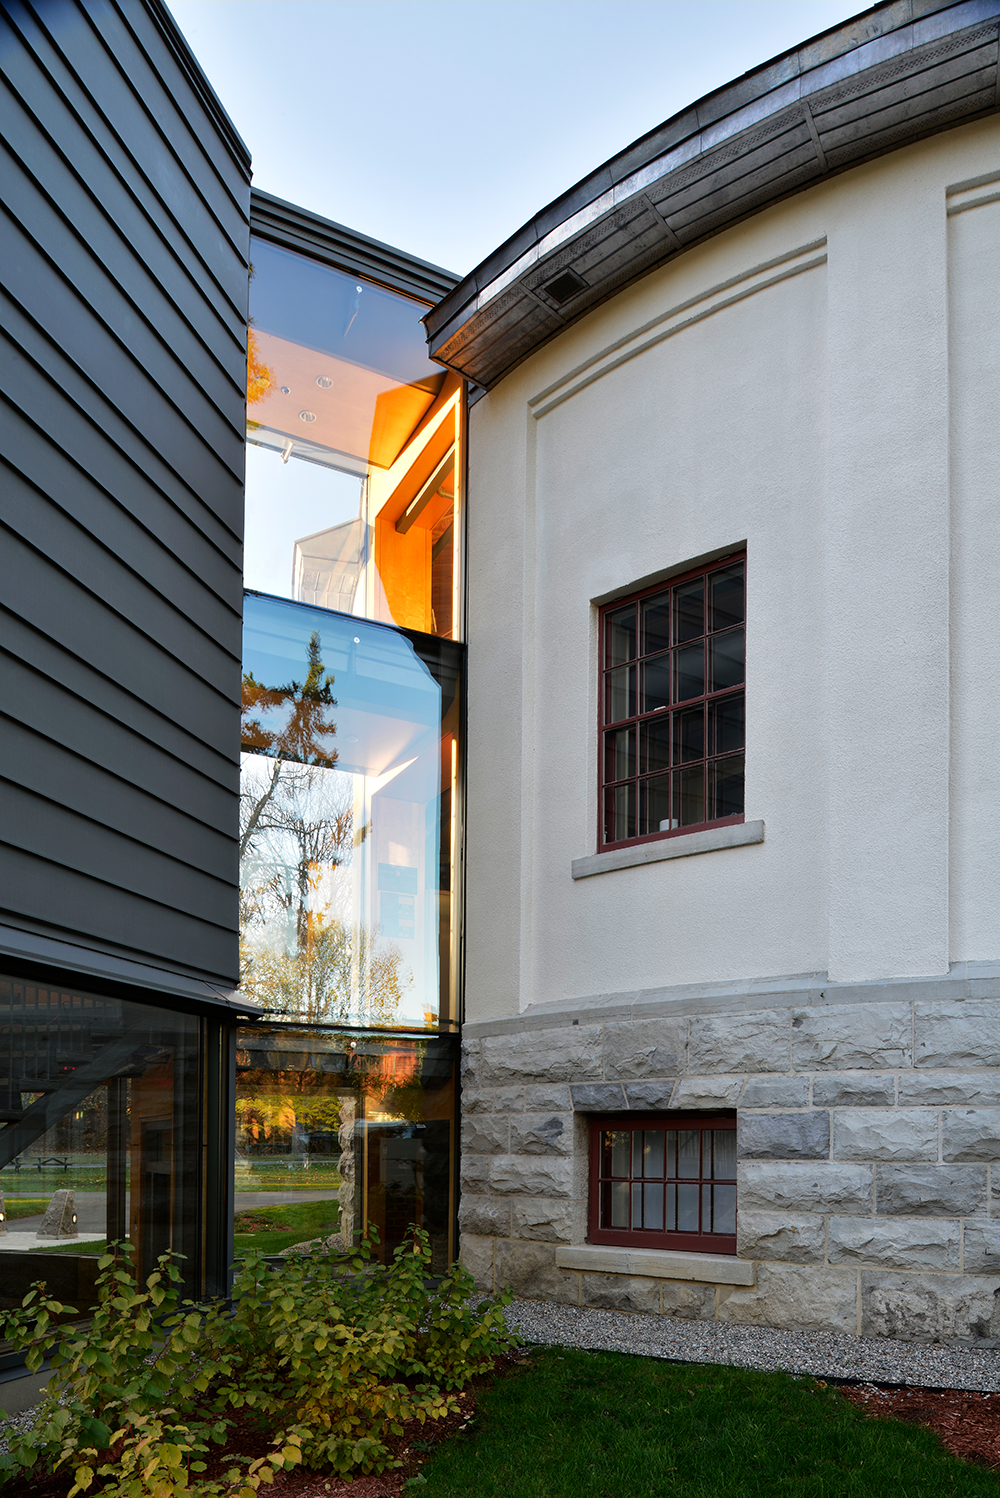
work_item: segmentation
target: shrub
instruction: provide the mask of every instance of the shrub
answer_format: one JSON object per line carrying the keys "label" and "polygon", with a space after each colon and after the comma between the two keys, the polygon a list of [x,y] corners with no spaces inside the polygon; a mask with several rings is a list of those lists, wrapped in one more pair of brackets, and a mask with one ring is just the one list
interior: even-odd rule
{"label": "shrub", "polygon": [[[125,1245],[100,1260],[99,1303],[90,1322],[58,1330],[55,1320],[72,1312],[35,1285],[18,1310],[0,1316],[0,1333],[25,1353],[28,1367],[36,1370],[48,1354],[53,1371],[30,1432],[12,1438],[10,1455],[0,1459],[0,1479],[24,1469],[73,1470],[72,1498],[98,1484],[107,1498],[170,1498],[191,1493],[203,1498],[250,1498],[280,1470],[300,1462],[340,1473],[381,1471],[394,1463],[387,1441],[406,1421],[436,1419],[456,1408],[454,1393],[515,1341],[502,1319],[508,1295],[471,1307],[472,1280],[457,1264],[435,1288],[428,1283],[430,1249],[426,1233],[413,1228],[386,1270],[372,1262],[373,1231],[350,1255],[321,1252],[270,1264],[259,1254],[249,1254],[234,1283],[233,1306],[198,1307],[180,1300],[180,1272],[167,1254],[140,1290],[136,1285]],[[235,1410],[270,1438],[269,1454],[254,1461],[238,1458],[219,1479],[205,1477],[212,1444],[229,1440]]]}

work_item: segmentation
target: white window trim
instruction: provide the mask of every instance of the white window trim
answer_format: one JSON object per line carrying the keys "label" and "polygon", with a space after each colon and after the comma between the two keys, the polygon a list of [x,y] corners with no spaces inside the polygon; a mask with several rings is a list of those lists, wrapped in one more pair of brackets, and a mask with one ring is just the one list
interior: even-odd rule
{"label": "white window trim", "polygon": [[640,1250],[586,1244],[573,1246],[561,1246],[556,1248],[556,1266],[565,1269],[601,1273],[631,1275],[723,1285],[753,1286],[755,1281],[755,1263],[732,1256],[650,1249]]}
{"label": "white window trim", "polygon": [[604,873],[712,851],[762,843],[764,839],[764,823],[762,819],[712,828],[579,858],[571,862],[572,879],[577,880]]}

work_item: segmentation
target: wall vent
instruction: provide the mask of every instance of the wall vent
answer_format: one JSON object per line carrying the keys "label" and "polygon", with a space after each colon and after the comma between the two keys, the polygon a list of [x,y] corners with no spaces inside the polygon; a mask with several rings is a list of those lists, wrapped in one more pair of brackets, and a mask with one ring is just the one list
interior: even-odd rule
{"label": "wall vent", "polygon": [[546,296],[560,306],[566,303],[585,290],[589,289],[586,281],[573,271],[567,269],[541,287]]}

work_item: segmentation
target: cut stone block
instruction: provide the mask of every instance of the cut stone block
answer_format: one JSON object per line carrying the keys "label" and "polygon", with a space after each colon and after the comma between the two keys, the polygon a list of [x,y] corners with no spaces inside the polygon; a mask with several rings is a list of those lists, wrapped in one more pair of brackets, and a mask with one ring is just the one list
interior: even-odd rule
{"label": "cut stone block", "polygon": [[462,1133],[462,1149],[474,1156],[481,1155],[506,1154],[510,1152],[510,1123],[505,1116],[475,1114],[463,1120]]}
{"label": "cut stone block", "polygon": [[495,1193],[533,1197],[572,1198],[574,1177],[572,1158],[532,1156],[495,1156],[490,1161],[490,1186]]}
{"label": "cut stone block", "polygon": [[995,1221],[971,1221],[964,1224],[963,1245],[963,1268],[966,1273],[987,1272],[995,1273],[1000,1271],[1000,1224]]}
{"label": "cut stone block", "polygon": [[825,1224],[822,1216],[810,1213],[741,1211],[737,1220],[737,1252],[741,1258],[806,1263],[823,1262],[825,1246]]}
{"label": "cut stone block", "polygon": [[1000,1110],[980,1109],[953,1110],[942,1113],[942,1154],[946,1161],[1000,1161]]}
{"label": "cut stone block", "polygon": [[584,1112],[602,1112],[623,1111],[626,1107],[626,1100],[622,1086],[617,1083],[591,1083],[571,1086],[571,1091],[574,1110]]}
{"label": "cut stone block", "polygon": [[855,1073],[846,1075],[816,1076],[813,1081],[812,1098],[814,1106],[834,1107],[871,1106],[892,1106],[895,1102],[895,1082],[892,1076],[875,1076]]}
{"label": "cut stone block", "polygon": [[516,1155],[568,1154],[573,1152],[573,1123],[571,1117],[524,1114],[512,1118],[510,1126],[510,1153]]}
{"label": "cut stone block", "polygon": [[906,1004],[865,1004],[838,1006],[822,1006],[793,1012],[791,1034],[792,1064],[797,1071],[821,1069],[842,1070],[876,1070],[911,1066],[910,1036],[911,1032],[910,1006]]}
{"label": "cut stone block", "polygon": [[462,1193],[459,1212],[459,1225],[462,1234],[505,1238],[510,1236],[511,1218],[510,1203],[502,1199]]}
{"label": "cut stone block", "polygon": [[679,1109],[709,1110],[735,1107],[744,1085],[743,1076],[717,1076],[704,1077],[684,1077],[677,1082],[672,1098],[672,1108]]}
{"label": "cut stone block", "polygon": [[463,1146],[460,1167],[460,1183],[463,1191],[485,1193],[489,1182],[489,1157],[485,1156],[468,1154]]}
{"label": "cut stone block", "polygon": [[507,1241],[496,1244],[495,1276],[498,1289],[511,1288],[516,1295],[528,1298],[551,1300],[563,1304],[579,1304],[579,1283],[577,1275],[557,1268],[555,1262],[555,1246],[548,1243]]}
{"label": "cut stone block", "polygon": [[712,1287],[698,1284],[690,1284],[664,1280],[659,1282],[661,1287],[661,1313],[666,1316],[672,1316],[681,1319],[704,1320],[713,1320],[715,1316],[716,1293]]}
{"label": "cut stone block", "polygon": [[912,1163],[899,1165],[881,1164],[876,1167],[876,1213],[914,1216],[962,1216],[985,1212],[987,1205],[987,1174],[985,1166],[941,1165]]}
{"label": "cut stone block", "polygon": [[588,1307],[634,1312],[658,1314],[660,1309],[660,1284],[658,1280],[614,1274],[606,1275],[585,1273],[581,1277],[581,1304]]}
{"label": "cut stone block", "polygon": [[744,1109],[757,1108],[806,1108],[809,1103],[809,1078],[804,1076],[759,1076],[748,1079],[739,1100],[739,1106]]}
{"label": "cut stone block", "polygon": [[531,1030],[511,1035],[489,1036],[483,1039],[478,1078],[480,1085],[507,1086],[519,1081],[525,1083],[542,1083],[595,1080],[601,1077],[601,1027],[594,1025],[580,1025],[541,1030]]}
{"label": "cut stone block", "polygon": [[929,1109],[886,1109],[837,1110],[834,1116],[834,1157],[841,1160],[936,1161],[938,1157],[938,1121],[936,1112]]}
{"label": "cut stone block", "polygon": [[789,1011],[760,1010],[750,1014],[737,1014],[700,1016],[691,1020],[688,1044],[688,1068],[691,1073],[788,1071],[789,1067]]}
{"label": "cut stone block", "polygon": [[830,1263],[862,1263],[907,1269],[959,1270],[959,1222],[952,1220],[929,1218],[855,1217],[832,1217],[829,1222],[828,1255]]}
{"label": "cut stone block", "polygon": [[829,1114],[823,1110],[800,1113],[778,1114],[740,1114],[738,1118],[738,1153],[740,1158],[774,1159],[823,1158],[829,1155],[830,1135]]}
{"label": "cut stone block", "polygon": [[625,1088],[628,1108],[634,1111],[662,1111],[669,1107],[676,1079],[672,1078],[641,1081],[627,1084]]}
{"label": "cut stone block", "polygon": [[1000,1001],[994,1000],[934,1003],[918,1003],[914,1005],[914,1065],[921,1067],[965,1067],[970,1069],[1000,1066]]}
{"label": "cut stone block", "polygon": [[490,1237],[483,1237],[467,1233],[461,1233],[459,1260],[473,1277],[477,1290],[492,1293],[494,1289],[494,1239]]}
{"label": "cut stone block", "polygon": [[822,1212],[856,1212],[867,1214],[872,1210],[872,1166],[823,1161],[818,1163],[756,1161],[741,1161],[738,1166],[738,1197],[740,1212],[754,1208],[793,1211]]}
{"label": "cut stone block", "polygon": [[974,1344],[986,1340],[988,1345],[1000,1336],[1000,1278],[969,1275],[942,1276],[901,1274],[885,1271],[863,1271],[861,1277],[862,1335],[898,1338],[911,1341]]}
{"label": "cut stone block", "polygon": [[857,1275],[854,1269],[835,1267],[817,1267],[770,1263],[758,1265],[756,1288],[736,1289],[719,1305],[718,1316],[720,1321],[741,1324],[772,1326],[792,1330],[817,1330],[855,1333],[857,1320]]}
{"label": "cut stone block", "polygon": [[516,1239],[566,1243],[571,1243],[585,1231],[585,1204],[561,1200],[531,1199],[523,1200],[512,1198],[511,1236]]}
{"label": "cut stone block", "polygon": [[78,1237],[75,1191],[71,1189],[60,1189],[54,1193],[36,1235],[40,1239],[73,1239]]}
{"label": "cut stone block", "polygon": [[543,1083],[530,1085],[524,1089],[524,1111],[532,1112],[568,1113],[573,1108],[569,1087],[565,1085]]}
{"label": "cut stone block", "polygon": [[687,1044],[687,1021],[665,1019],[620,1023],[610,1023],[604,1026],[604,1075],[609,1078],[630,1081],[648,1077],[675,1075],[684,1067]]}
{"label": "cut stone block", "polygon": [[1000,1073],[966,1073],[944,1072],[940,1073],[913,1071],[899,1075],[899,1104],[982,1106],[1000,1106]]}

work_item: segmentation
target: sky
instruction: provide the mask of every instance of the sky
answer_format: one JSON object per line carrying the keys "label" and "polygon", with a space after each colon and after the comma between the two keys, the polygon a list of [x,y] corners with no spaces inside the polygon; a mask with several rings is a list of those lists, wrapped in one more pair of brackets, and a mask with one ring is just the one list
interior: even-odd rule
{"label": "sky", "polygon": [[459,274],[467,273],[546,204],[627,145],[708,92],[865,8],[838,0],[168,0],[174,16],[253,156],[255,186]]}

